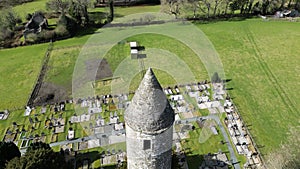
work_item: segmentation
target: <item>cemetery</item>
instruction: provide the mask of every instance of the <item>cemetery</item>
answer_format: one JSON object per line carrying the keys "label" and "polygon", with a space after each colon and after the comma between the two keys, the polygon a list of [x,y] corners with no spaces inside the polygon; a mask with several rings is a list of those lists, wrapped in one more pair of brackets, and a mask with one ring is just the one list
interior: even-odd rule
{"label": "cemetery", "polygon": [[262,162],[261,157],[257,149],[254,145],[253,139],[252,138],[249,134],[242,121],[230,97],[227,97],[224,103],[224,109],[226,113],[226,117],[224,120],[225,125],[226,125],[230,135],[232,142],[234,145],[238,154],[244,155],[247,159],[247,161],[244,165],[245,168],[249,168],[261,166]]}
{"label": "cemetery", "polygon": [[[117,150],[111,148],[111,151],[100,152],[103,148],[126,143],[125,140],[124,120],[123,113],[129,103],[130,96],[127,94],[114,95],[106,95],[65,101],[58,104],[46,105],[39,107],[32,107],[26,106],[23,112],[24,122],[13,123],[7,130],[3,140],[8,141],[13,141],[23,150],[33,142],[40,141],[48,143],[53,146],[57,146],[58,150],[62,148],[72,154],[76,152],[80,153],[98,148],[101,155],[100,162],[93,162],[87,161],[83,164],[94,165],[102,165],[100,166],[115,164],[120,165],[119,163],[124,161],[124,149]],[[195,153],[202,154],[218,152],[220,149],[226,153],[227,147],[219,142],[223,139],[219,132],[219,128],[214,121],[202,123],[183,120],[200,117],[203,110],[198,106],[200,102],[205,103],[214,102],[210,83],[204,81],[195,84],[177,85],[173,87],[168,87],[163,90],[169,99],[171,105],[175,111],[175,120],[179,122],[175,124],[173,136],[174,145],[179,145],[177,154]],[[200,134],[202,138],[204,133],[213,135],[207,142],[199,143]],[[196,162],[188,156],[186,157],[186,164],[182,163],[179,165],[190,165]],[[200,166],[201,162],[196,164]],[[110,148],[105,149],[110,150]]]}

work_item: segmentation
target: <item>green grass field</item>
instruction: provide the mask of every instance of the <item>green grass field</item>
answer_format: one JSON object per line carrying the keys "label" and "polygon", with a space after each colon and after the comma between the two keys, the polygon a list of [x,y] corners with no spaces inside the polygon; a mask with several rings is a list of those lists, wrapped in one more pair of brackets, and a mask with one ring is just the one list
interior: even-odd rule
{"label": "green grass field", "polygon": [[0,103],[0,109],[16,109],[23,108],[26,104],[27,100],[29,97],[37,79],[37,77],[41,68],[42,60],[46,51],[48,44],[41,44],[39,45],[29,46],[12,49],[6,49],[0,50],[0,92],[1,90],[0,98],[1,102]]}
{"label": "green grass field", "polygon": [[300,34],[298,30],[300,27],[299,23],[271,21],[273,22],[264,22],[256,19],[237,22],[222,22],[197,26],[205,32],[214,45],[220,56],[224,65],[226,74],[228,79],[233,79],[228,84],[229,88],[233,88],[230,93],[241,114],[256,142],[260,147],[261,153],[266,154],[277,148],[281,143],[285,141],[289,127],[299,125],[299,102],[300,96],[298,95],[299,85],[298,74],[300,73],[299,64],[300,53],[298,47]]}
{"label": "green grass field", "polygon": [[25,19],[27,15],[27,14],[31,14],[37,11],[44,11],[45,13],[46,9],[46,5],[45,3],[49,0],[35,0],[35,1],[27,3],[22,4],[14,7],[13,10],[20,16],[23,21],[25,21]]}

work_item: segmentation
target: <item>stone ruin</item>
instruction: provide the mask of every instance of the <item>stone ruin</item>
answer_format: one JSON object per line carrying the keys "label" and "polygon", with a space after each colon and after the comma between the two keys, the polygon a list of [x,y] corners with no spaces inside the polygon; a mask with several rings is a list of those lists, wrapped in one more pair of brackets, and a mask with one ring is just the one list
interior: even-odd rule
{"label": "stone ruin", "polygon": [[40,12],[35,12],[32,16],[31,18],[25,26],[25,31],[24,29],[23,34],[26,40],[26,35],[30,34],[28,33],[33,33],[37,34],[41,32],[43,28],[47,28],[48,27],[48,23],[46,17]]}

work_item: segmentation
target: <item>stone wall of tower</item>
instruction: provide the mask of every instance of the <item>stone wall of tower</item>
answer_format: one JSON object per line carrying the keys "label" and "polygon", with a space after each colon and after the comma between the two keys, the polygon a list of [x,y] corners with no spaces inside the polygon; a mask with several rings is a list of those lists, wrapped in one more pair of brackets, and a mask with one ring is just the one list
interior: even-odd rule
{"label": "stone wall of tower", "polygon": [[172,125],[169,129],[159,134],[155,135],[150,135],[135,131],[127,125],[126,128],[126,134],[127,156],[127,163],[128,169],[171,169],[172,157],[172,139],[173,129]]}

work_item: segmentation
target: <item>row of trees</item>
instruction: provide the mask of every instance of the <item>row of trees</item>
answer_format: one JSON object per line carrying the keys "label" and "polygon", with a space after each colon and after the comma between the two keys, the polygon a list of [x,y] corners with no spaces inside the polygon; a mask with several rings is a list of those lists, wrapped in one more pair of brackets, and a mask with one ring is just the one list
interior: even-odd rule
{"label": "row of trees", "polygon": [[12,6],[19,5],[20,4],[35,1],[33,0],[0,0],[0,8],[7,7],[8,6]]}
{"label": "row of trees", "polygon": [[17,146],[12,142],[0,142],[0,169],[62,169],[73,168],[67,163],[66,162],[64,157],[61,153],[57,152],[54,152],[49,145],[50,144],[43,143],[41,142],[33,143],[28,147],[26,152],[25,155],[21,156],[21,154]]}
{"label": "row of trees", "polygon": [[[85,27],[89,24],[90,20],[89,21],[88,8],[92,5],[92,0],[49,0],[46,4],[47,13],[43,12],[39,12],[47,16],[53,16],[60,15],[55,29],[43,29],[39,34],[31,33],[26,36],[26,43],[35,43],[43,41],[49,41],[50,39],[65,38],[70,36],[77,32],[75,30],[80,30],[79,26]],[[0,46],[5,47],[18,46],[24,43],[18,40],[21,38],[25,23],[23,23],[21,19],[14,11],[12,7],[7,5],[27,2],[33,0],[12,0],[11,2],[6,4],[6,7],[1,9],[0,14]],[[27,21],[31,20],[32,14],[28,14],[26,18]]]}
{"label": "row of trees", "polygon": [[89,23],[88,10],[87,10],[91,3],[90,4],[90,0],[51,0],[46,3],[46,8],[55,12],[60,13],[60,19],[64,19],[65,18],[67,14],[74,18],[76,21],[78,23],[83,26],[85,26]]}
{"label": "row of trees", "polygon": [[15,30],[19,29],[18,28],[17,25],[21,23],[22,21],[20,17],[10,8],[9,7],[5,9],[1,9],[0,14],[0,41],[13,37],[14,35]]}
{"label": "row of trees", "polygon": [[278,10],[291,9],[291,8],[296,9],[300,9],[300,0],[260,0],[256,1],[252,0],[163,0],[162,2],[163,10],[175,15],[176,16],[190,17],[191,16],[195,18],[199,16],[214,17],[221,15],[232,14],[237,11],[241,14],[264,14],[262,15],[270,14],[274,14],[274,12]]}

